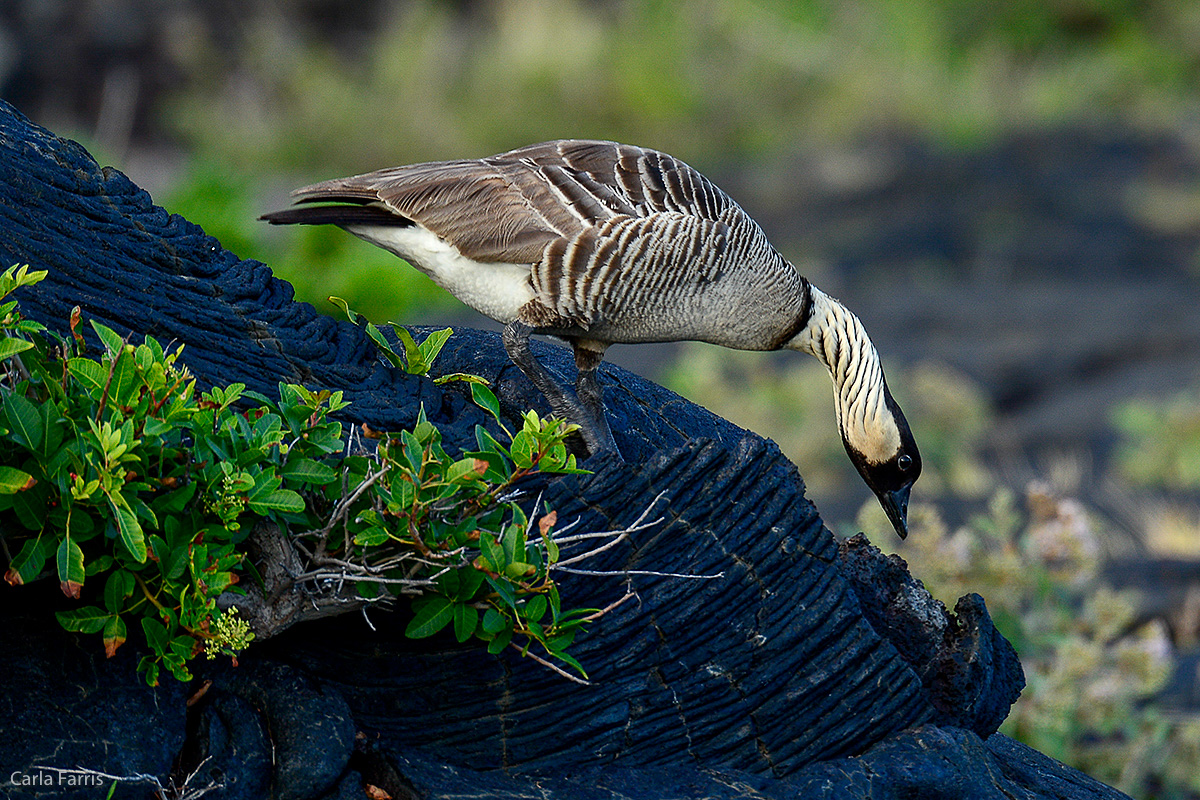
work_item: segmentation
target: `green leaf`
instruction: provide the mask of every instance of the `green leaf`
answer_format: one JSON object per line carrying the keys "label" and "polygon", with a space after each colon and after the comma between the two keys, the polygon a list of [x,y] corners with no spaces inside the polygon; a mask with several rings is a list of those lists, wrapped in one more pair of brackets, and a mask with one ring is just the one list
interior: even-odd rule
{"label": "green leaf", "polygon": [[147,552],[144,534],[136,516],[128,507],[115,503],[110,496],[109,503],[115,514],[120,539],[126,550],[138,563],[145,563]]}
{"label": "green leaf", "polygon": [[[49,398],[40,404],[39,411],[44,433],[41,449],[41,455],[44,461],[48,460],[58,454],[69,424],[61,422],[61,413],[53,398]],[[47,475],[53,474],[50,464],[44,464]]]}
{"label": "green leaf", "polygon": [[536,443],[532,435],[527,430],[520,430],[514,437],[509,449],[514,465],[522,469],[530,469],[533,465],[533,459],[536,452]]}
{"label": "green leaf", "polygon": [[171,653],[177,657],[177,663],[181,664],[189,658],[196,644],[196,640],[189,635],[180,635],[171,640],[170,645]]}
{"label": "green leaf", "polygon": [[113,363],[112,370],[112,378],[109,382],[109,399],[118,406],[129,406],[132,402],[137,381],[137,371],[133,355],[122,351]]}
{"label": "green leaf", "polygon": [[407,363],[405,370],[411,374],[423,375],[427,372],[430,365],[424,360],[422,352],[409,331],[401,326],[393,324],[392,329],[403,344]]}
{"label": "green leaf", "polygon": [[468,457],[452,463],[446,472],[445,480],[450,483],[464,483],[477,481],[482,478],[482,473],[489,468],[488,462]]}
{"label": "green leaf", "polygon": [[566,663],[576,670],[585,680],[588,676],[582,665],[573,657],[567,653],[562,651],[552,651],[554,656]]}
{"label": "green leaf", "polygon": [[480,425],[475,425],[476,440],[480,450],[484,451],[493,452],[507,459],[509,458],[509,450],[502,445],[484,428]]}
{"label": "green leaf", "polygon": [[109,354],[114,356],[122,352],[124,345],[124,340],[111,329],[93,320],[88,320],[107,350]]}
{"label": "green leaf", "polygon": [[488,466],[481,476],[482,480],[497,484],[506,482],[511,473],[507,460],[501,454],[488,450],[464,452],[464,455],[485,462]]}
{"label": "green leaf", "polygon": [[153,500],[154,505],[162,514],[177,514],[183,512],[198,490],[199,482],[191,481],[183,486]]}
{"label": "green leaf", "polygon": [[95,360],[82,357],[68,359],[67,369],[70,374],[85,387],[95,392],[97,398],[99,391],[103,389],[107,379],[107,371]]}
{"label": "green leaf", "polygon": [[456,599],[466,602],[472,600],[476,593],[482,585],[485,577],[484,574],[474,569],[465,568],[458,570],[459,578],[459,584],[458,593]]}
{"label": "green leaf", "polygon": [[360,546],[367,547],[375,547],[384,544],[389,541],[391,537],[386,529],[380,526],[371,526],[357,533],[354,538],[354,543]]}
{"label": "green leaf", "polygon": [[480,383],[485,385],[489,383],[485,378],[467,373],[456,373],[444,374],[434,379],[434,383],[439,385],[456,381],[470,383]]}
{"label": "green leaf", "polygon": [[453,614],[454,630],[457,641],[466,642],[474,634],[479,621],[479,612],[475,607],[461,603],[455,603],[453,607]]}
{"label": "green leaf", "polygon": [[492,578],[491,576],[485,576],[488,584],[496,593],[505,605],[511,608],[515,611],[517,606],[517,599],[512,584],[504,580]]}
{"label": "green leaf", "polygon": [[365,327],[368,336],[374,341],[383,357],[394,367],[401,370],[408,371],[407,365],[402,357],[394,351],[390,342],[388,341],[374,324],[368,322]]}
{"label": "green leaf", "polygon": [[431,367],[437,356],[453,333],[453,329],[447,328],[432,333],[420,344],[418,348],[427,370]]}
{"label": "green leaf", "polygon": [[515,513],[518,509],[514,509],[514,522],[507,526],[501,541],[506,558],[506,563],[517,561],[524,558],[526,549],[525,526],[526,521],[523,516],[518,520]]}
{"label": "green leaf", "polygon": [[105,607],[111,613],[116,614],[122,611],[126,599],[132,595],[135,585],[135,580],[131,572],[122,569],[111,572],[105,584],[104,597]]}
{"label": "green leaf", "polygon": [[326,485],[336,480],[339,475],[338,471],[325,464],[309,458],[290,459],[281,472],[286,479],[318,485]]}
{"label": "green leaf", "polygon": [[156,516],[153,511],[140,497],[134,496],[132,502],[132,509],[138,517],[145,521],[153,529],[159,528],[159,524]]}
{"label": "green leaf", "polygon": [[481,626],[482,630],[490,634],[495,635],[511,627],[508,619],[495,608],[488,608],[483,615]]}
{"label": "green leaf", "polygon": [[36,578],[40,574],[51,551],[55,550],[55,540],[47,536],[40,536],[26,540],[17,555],[13,558],[4,579],[13,586],[28,583]]}
{"label": "green leaf", "polygon": [[37,406],[24,397],[18,394],[10,394],[5,397],[4,408],[8,420],[12,438],[31,451],[36,453],[42,441],[44,433],[42,419]]}
{"label": "green leaf", "polygon": [[79,545],[65,536],[57,550],[56,561],[57,572],[63,594],[78,600],[85,578],[83,553]]}
{"label": "green leaf", "polygon": [[542,535],[542,541],[545,548],[546,556],[549,563],[554,564],[559,560],[560,553],[558,544],[550,536]]}
{"label": "green leaf", "polygon": [[479,544],[481,553],[486,560],[490,563],[494,571],[500,572],[507,563],[504,550],[496,541],[493,535],[487,531],[481,533]]}
{"label": "green leaf", "polygon": [[[144,343],[135,347],[134,356],[134,361],[139,370],[145,372],[151,370],[155,359],[155,352],[148,344]],[[161,348],[157,351],[161,354]]]}
{"label": "green leaf", "polygon": [[[145,672],[145,680],[148,686],[153,687],[158,685],[159,666],[151,656],[145,656],[139,661],[138,672]],[[113,786],[118,785],[115,781]]]}
{"label": "green leaf", "polygon": [[500,421],[500,409],[499,402],[494,393],[489,387],[478,383],[471,383],[471,390],[472,400],[480,407],[487,411],[498,421]]}
{"label": "green leaf", "polygon": [[5,336],[0,336],[0,360],[3,360],[33,348],[34,346],[31,342],[17,338]]}
{"label": "green leaf", "polygon": [[141,623],[147,642],[153,651],[157,654],[163,654],[167,650],[169,643],[169,632],[164,624],[150,617],[142,617]]}
{"label": "green leaf", "polygon": [[144,420],[143,434],[148,437],[160,437],[172,431],[176,426],[170,422],[151,417]]}
{"label": "green leaf", "polygon": [[19,265],[14,264],[3,272],[0,276],[0,297],[7,297],[15,288],[36,284],[45,278],[48,272],[44,270],[29,271],[29,264]]}
{"label": "green leaf", "polygon": [[498,633],[488,644],[487,650],[489,654],[495,655],[501,652],[508,646],[512,639],[513,633],[511,629],[507,629]]}
{"label": "green leaf", "polygon": [[545,645],[549,651],[556,655],[560,655],[566,648],[572,644],[578,632],[579,628],[574,628],[566,632],[552,637],[545,642]]}
{"label": "green leaf", "polygon": [[424,457],[424,448],[415,435],[404,429],[401,433],[401,439],[403,443],[403,452],[413,473],[416,474],[420,472]]}
{"label": "green leaf", "polygon": [[282,483],[282,478],[275,473],[274,467],[269,467],[259,472],[255,477],[246,472],[242,472],[235,478],[234,486],[240,490],[248,491],[250,499],[267,494],[279,488]]}
{"label": "green leaf", "polygon": [[287,513],[302,513],[306,507],[303,498],[295,491],[284,489],[279,489],[268,492],[252,494],[248,500],[248,507],[257,514],[264,515],[272,511],[277,511]]}
{"label": "green leaf", "polygon": [[536,572],[536,568],[531,564],[520,562],[514,562],[509,564],[504,568],[503,573],[508,577],[517,580]]}
{"label": "green leaf", "polygon": [[12,500],[12,507],[22,525],[31,530],[41,530],[46,521],[46,508],[48,495],[46,483],[38,483],[28,489],[10,496]]}
{"label": "green leaf", "polygon": [[432,636],[444,628],[452,621],[454,615],[452,602],[443,596],[432,596],[413,603],[414,617],[409,623],[404,634],[409,638],[417,639]]}
{"label": "green leaf", "polygon": [[107,612],[97,607],[91,606],[81,608],[68,611],[58,612],[55,615],[59,623],[65,630],[88,634],[100,632],[111,615]]}
{"label": "green leaf", "polygon": [[119,616],[113,615],[106,622],[103,629],[103,641],[107,658],[111,658],[119,647],[127,640],[127,632],[125,623]]}
{"label": "green leaf", "polygon": [[535,595],[526,601],[523,611],[523,615],[528,621],[539,622],[544,615],[547,609],[547,599],[542,595]]}
{"label": "green leaf", "polygon": [[98,575],[110,570],[115,562],[113,557],[107,554],[97,558],[93,558],[88,560],[85,565],[85,574],[89,576]]}
{"label": "green leaf", "polygon": [[361,315],[351,310],[347,301],[340,297],[330,295],[327,299],[332,303],[340,308],[349,321],[356,326]]}
{"label": "green leaf", "polygon": [[6,466],[0,466],[0,494],[13,494],[31,488],[36,482],[32,475],[21,470]]}

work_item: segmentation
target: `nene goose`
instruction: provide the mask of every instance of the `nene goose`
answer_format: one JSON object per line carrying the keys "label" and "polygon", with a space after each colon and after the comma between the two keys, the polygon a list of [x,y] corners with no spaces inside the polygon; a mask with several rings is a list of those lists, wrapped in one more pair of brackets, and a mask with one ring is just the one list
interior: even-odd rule
{"label": "nene goose", "polygon": [[[701,174],[675,158],[653,150],[607,142],[565,140],[532,145],[489,158],[415,164],[315,184],[293,192],[298,207],[263,215],[270,223],[334,224],[405,259],[467,305],[505,325],[502,338],[510,358],[545,396],[557,414],[577,424],[590,452],[616,447],[604,415],[596,370],[609,344],[697,340],[745,350],[793,349],[812,354],[830,370],[834,385],[837,423],[846,451],[902,538],[907,534],[906,515],[910,488],[921,471],[921,459],[903,414],[889,393],[877,352],[856,315],[816,288],[771,246],[762,230],[732,199]],[[572,345],[578,372],[574,393],[554,379],[528,348],[533,332],[560,337]]]}

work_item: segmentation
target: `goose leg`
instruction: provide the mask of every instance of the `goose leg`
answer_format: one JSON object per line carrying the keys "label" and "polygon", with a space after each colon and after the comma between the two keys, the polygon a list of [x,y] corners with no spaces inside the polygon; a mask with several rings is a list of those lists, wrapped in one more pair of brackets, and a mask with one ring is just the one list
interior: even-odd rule
{"label": "goose leg", "polygon": [[[582,403],[579,396],[562,385],[533,355],[529,346],[529,337],[536,329],[518,320],[507,324],[503,330],[502,337],[506,350],[511,359],[533,384],[545,396],[555,415],[569,422],[580,425],[580,432],[590,455],[609,448],[615,449],[611,433],[601,411],[598,418],[589,405]],[[596,383],[594,392],[598,403],[599,387]]]}
{"label": "goose leg", "polygon": [[601,449],[609,449],[618,453],[604,410],[602,392],[598,377],[598,366],[602,361],[605,345],[589,340],[576,340],[572,342],[577,370],[575,388],[578,399],[587,410],[596,427],[596,432],[601,441]]}

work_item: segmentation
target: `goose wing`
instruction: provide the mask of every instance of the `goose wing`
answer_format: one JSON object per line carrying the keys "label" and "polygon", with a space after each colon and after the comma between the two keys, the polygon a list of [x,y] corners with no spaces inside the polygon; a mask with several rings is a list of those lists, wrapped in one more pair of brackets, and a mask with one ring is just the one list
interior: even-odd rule
{"label": "goose wing", "polygon": [[558,140],[523,147],[495,157],[500,160],[527,164],[540,170],[562,195],[571,199],[574,207],[591,211],[593,225],[602,222],[614,214],[644,217],[654,213],[672,212],[718,222],[724,212],[736,205],[733,200],[702,174],[678,159],[656,150],[606,141],[584,140]]}
{"label": "goose wing", "polygon": [[617,216],[644,217],[664,211],[716,221],[736,203],[694,169],[668,155],[653,150],[601,141],[562,140],[533,145],[484,159],[421,163],[326,181],[293,192],[297,204],[334,203],[317,208],[300,208],[265,216],[276,222],[317,222],[350,225],[418,223],[452,245],[465,256],[478,261],[523,264],[538,263],[550,242],[575,239],[586,229],[604,224]]}

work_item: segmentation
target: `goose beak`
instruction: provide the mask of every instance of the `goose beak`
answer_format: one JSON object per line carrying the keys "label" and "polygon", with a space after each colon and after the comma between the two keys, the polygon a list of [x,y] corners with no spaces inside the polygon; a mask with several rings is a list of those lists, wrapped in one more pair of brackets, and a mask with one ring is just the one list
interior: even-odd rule
{"label": "goose beak", "polygon": [[900,538],[905,539],[907,535],[907,512],[910,493],[910,487],[906,487],[890,492],[881,492],[878,497],[882,506]]}

